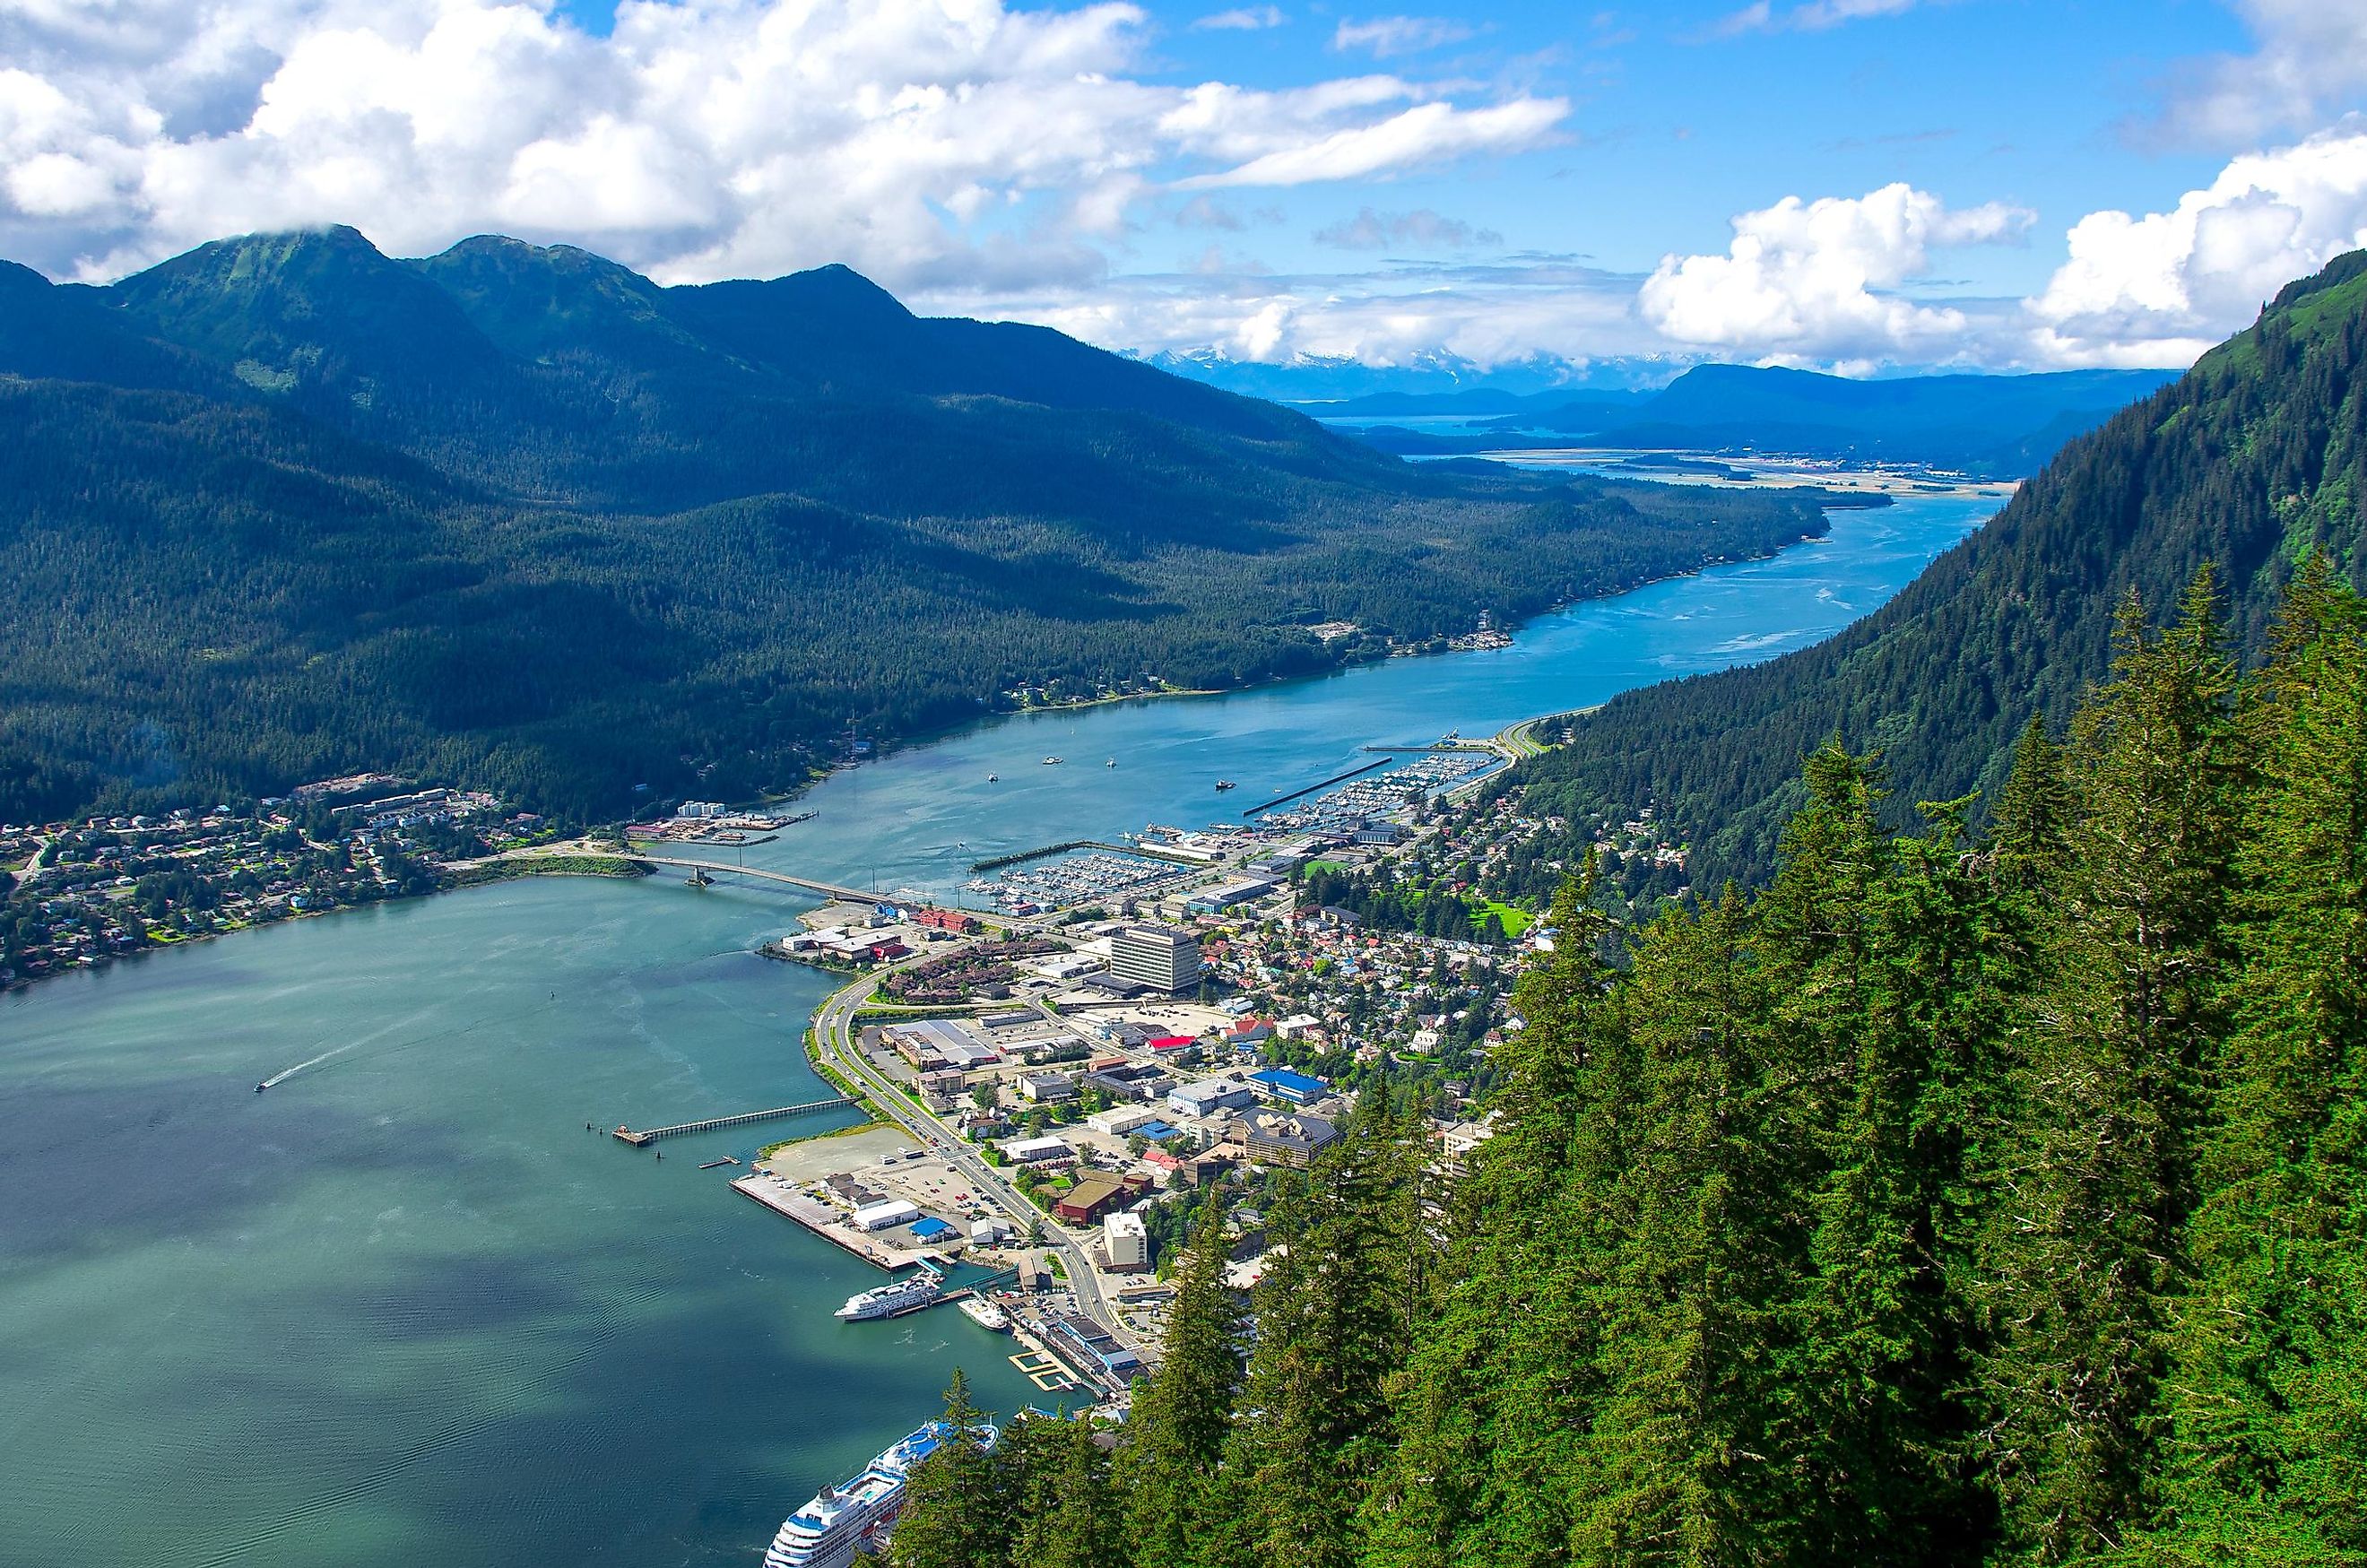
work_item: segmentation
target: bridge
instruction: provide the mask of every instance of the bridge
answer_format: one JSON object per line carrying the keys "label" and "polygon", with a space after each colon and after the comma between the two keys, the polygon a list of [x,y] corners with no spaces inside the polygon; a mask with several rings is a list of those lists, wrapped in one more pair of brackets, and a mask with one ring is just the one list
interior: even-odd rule
{"label": "bridge", "polygon": [[858,1105],[855,1099],[842,1095],[813,1101],[708,1119],[657,1128],[637,1131],[619,1125],[611,1136],[634,1147],[645,1146],[663,1137],[708,1131],[780,1118],[791,1117]]}
{"label": "bridge", "polygon": [[710,875],[726,873],[782,885],[830,898],[866,903],[881,902],[885,896],[876,891],[854,888],[779,872],[687,857],[655,855],[639,852],[628,852],[628,858],[642,863],[703,871]]}

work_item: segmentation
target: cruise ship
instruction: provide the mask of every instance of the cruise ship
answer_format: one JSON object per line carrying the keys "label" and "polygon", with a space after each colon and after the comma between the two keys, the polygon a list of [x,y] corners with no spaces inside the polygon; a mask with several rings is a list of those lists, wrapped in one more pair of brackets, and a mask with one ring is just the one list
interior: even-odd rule
{"label": "cruise ship", "polygon": [[862,1321],[889,1316],[931,1304],[944,1293],[943,1277],[924,1268],[911,1278],[892,1282],[850,1297],[833,1315],[844,1321]]}
{"label": "cruise ship", "polygon": [[[828,1486],[784,1522],[764,1559],[764,1568],[849,1568],[857,1552],[872,1551],[900,1512],[910,1471],[948,1438],[954,1428],[943,1421],[930,1423],[878,1455],[859,1475],[837,1487]],[[992,1449],[1000,1434],[995,1427],[984,1424],[974,1429],[983,1446]]]}

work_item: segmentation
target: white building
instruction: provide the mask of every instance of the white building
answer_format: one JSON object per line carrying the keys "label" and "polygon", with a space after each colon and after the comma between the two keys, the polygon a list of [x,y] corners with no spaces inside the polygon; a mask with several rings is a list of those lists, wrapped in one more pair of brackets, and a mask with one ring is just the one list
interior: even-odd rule
{"label": "white building", "polygon": [[1004,1154],[1014,1162],[1022,1164],[1038,1164],[1052,1161],[1074,1159],[1074,1150],[1059,1137],[1048,1137],[1014,1140],[1002,1145]]}
{"label": "white building", "polygon": [[888,1200],[856,1209],[851,1216],[857,1228],[866,1232],[874,1232],[917,1221],[922,1217],[922,1211],[909,1201],[902,1200]]}
{"label": "white building", "polygon": [[1121,1137],[1149,1123],[1160,1119],[1157,1111],[1139,1105],[1128,1105],[1116,1107],[1094,1113],[1086,1119],[1088,1125],[1105,1135]]}
{"label": "white building", "polygon": [[968,1229],[969,1241],[975,1246],[998,1246],[1014,1234],[1014,1228],[1009,1221],[998,1216],[986,1216],[972,1221]]}
{"label": "white building", "polygon": [[1178,1115],[1205,1118],[1222,1111],[1255,1106],[1259,1098],[1255,1090],[1237,1078],[1214,1078],[1178,1087],[1168,1093],[1165,1101],[1167,1108]]}
{"label": "white building", "polygon": [[1127,1211],[1104,1215],[1104,1246],[1108,1266],[1113,1271],[1142,1269],[1149,1267],[1150,1262],[1146,1225],[1140,1215]]}
{"label": "white building", "polygon": [[1193,934],[1169,927],[1148,924],[1121,926],[1110,938],[1110,974],[1116,978],[1172,994],[1190,989],[1198,984],[1203,971],[1199,946]]}

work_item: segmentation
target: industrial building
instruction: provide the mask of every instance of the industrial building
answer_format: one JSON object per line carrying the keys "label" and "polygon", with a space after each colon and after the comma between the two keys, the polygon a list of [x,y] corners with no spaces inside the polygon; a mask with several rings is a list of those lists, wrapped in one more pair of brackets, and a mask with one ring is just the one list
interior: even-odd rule
{"label": "industrial building", "polygon": [[1268,1095],[1294,1105],[1308,1106],[1329,1093],[1329,1085],[1322,1079],[1287,1069],[1273,1068],[1251,1074],[1249,1082],[1260,1086]]}
{"label": "industrial building", "polygon": [[1180,1086],[1169,1092],[1165,1102],[1169,1110],[1182,1116],[1206,1117],[1220,1111],[1241,1109],[1256,1104],[1258,1092],[1237,1078],[1214,1078]]}

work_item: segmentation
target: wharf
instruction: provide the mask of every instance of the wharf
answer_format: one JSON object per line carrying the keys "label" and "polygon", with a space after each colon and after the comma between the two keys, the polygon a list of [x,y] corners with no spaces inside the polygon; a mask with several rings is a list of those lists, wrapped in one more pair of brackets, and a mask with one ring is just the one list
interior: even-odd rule
{"label": "wharf", "polygon": [[806,1227],[815,1235],[891,1273],[926,1261],[943,1269],[949,1262],[936,1253],[902,1253],[840,1223],[842,1217],[830,1207],[808,1198],[776,1177],[760,1173],[736,1179],[729,1184],[749,1198]]}
{"label": "wharf", "polygon": [[635,1147],[645,1146],[663,1137],[712,1130],[855,1106],[857,1100],[843,1095],[818,1100],[639,1131],[621,1125],[610,1135]]}

